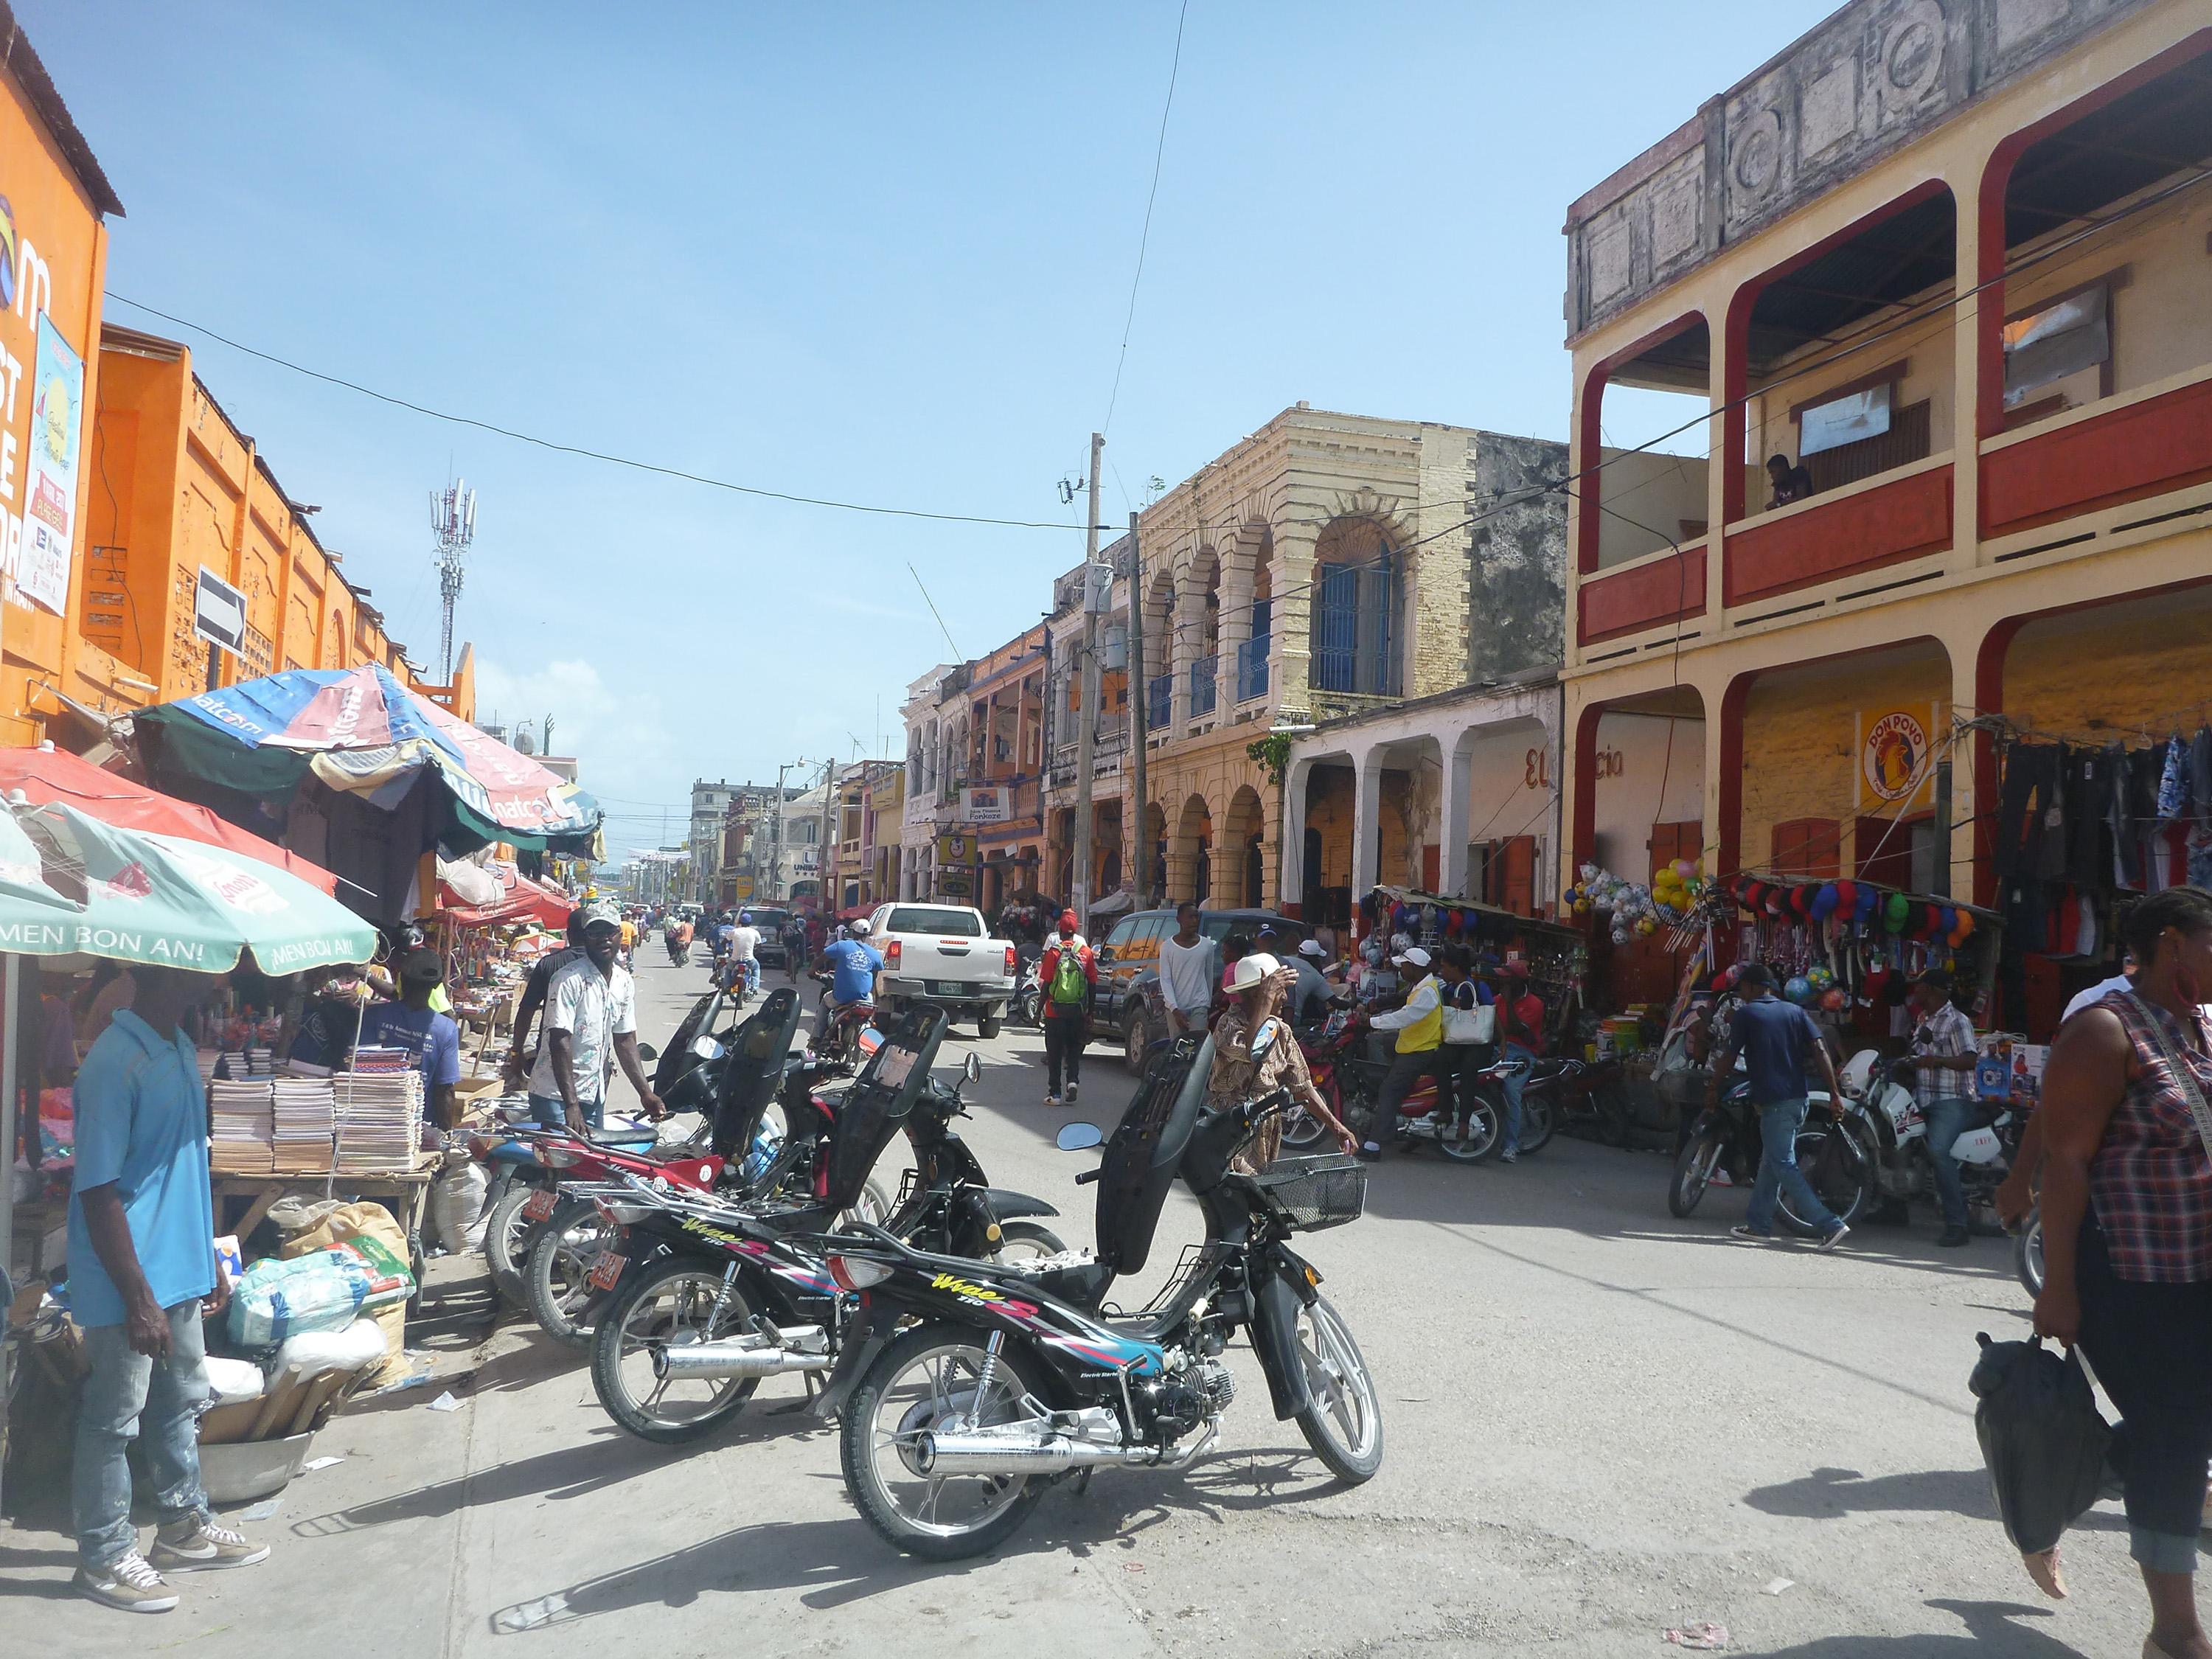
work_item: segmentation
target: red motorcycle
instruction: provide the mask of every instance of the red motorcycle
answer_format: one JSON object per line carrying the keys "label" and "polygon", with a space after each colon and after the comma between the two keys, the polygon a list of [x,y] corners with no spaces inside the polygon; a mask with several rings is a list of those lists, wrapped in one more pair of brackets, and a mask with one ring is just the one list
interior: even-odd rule
{"label": "red motorcycle", "polygon": [[[1434,1075],[1423,1074],[1399,1104],[1395,1129],[1401,1147],[1428,1141],[1453,1160],[1471,1163],[1487,1160],[1498,1148],[1504,1112],[1504,1080],[1516,1066],[1525,1069],[1526,1062],[1499,1060],[1456,1081],[1452,1109],[1442,1110],[1440,1088]],[[1364,1054],[1367,1029],[1348,1012],[1338,1012],[1314,1035],[1299,1038],[1313,1081],[1340,1119],[1357,1132],[1366,1133],[1388,1064],[1368,1060]],[[1328,1132],[1311,1115],[1295,1109],[1285,1126],[1285,1147],[1302,1152],[1321,1141]],[[1531,1151],[1551,1137],[1547,1126],[1532,1144],[1532,1109],[1541,1111],[1549,1125],[1549,1109],[1524,1090],[1522,1152]]]}

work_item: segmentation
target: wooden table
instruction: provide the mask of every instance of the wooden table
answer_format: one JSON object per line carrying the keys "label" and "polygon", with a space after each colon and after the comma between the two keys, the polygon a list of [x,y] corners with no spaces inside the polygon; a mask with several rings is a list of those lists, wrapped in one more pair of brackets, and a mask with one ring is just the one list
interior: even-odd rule
{"label": "wooden table", "polygon": [[333,1196],[373,1200],[389,1208],[413,1249],[419,1250],[428,1194],[440,1170],[440,1159],[434,1154],[419,1162],[412,1171],[359,1174],[214,1172],[211,1178],[220,1226],[225,1200],[242,1198],[250,1200],[234,1223],[219,1229],[244,1241],[277,1201],[292,1195],[320,1200],[327,1184]]}

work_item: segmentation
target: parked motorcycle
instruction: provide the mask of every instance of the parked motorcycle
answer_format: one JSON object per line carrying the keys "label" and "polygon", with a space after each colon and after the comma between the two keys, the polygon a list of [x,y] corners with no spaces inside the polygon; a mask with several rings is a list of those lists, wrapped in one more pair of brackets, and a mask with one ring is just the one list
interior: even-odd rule
{"label": "parked motorcycle", "polygon": [[[1344,1320],[1318,1290],[1322,1276],[1289,1248],[1292,1234],[1355,1220],[1364,1208],[1365,1165],[1344,1156],[1285,1161],[1257,1177],[1232,1171],[1230,1161],[1264,1121],[1290,1107],[1284,1091],[1210,1112],[1200,1109],[1214,1054],[1212,1036],[1179,1036],[1151,1060],[1133,1103],[1110,1139],[1090,1124],[1069,1124],[1059,1135],[1063,1149],[1106,1146],[1096,1180],[1097,1260],[1012,1266],[930,1254],[879,1230],[833,1243],[828,1262],[836,1282],[860,1300],[836,1368],[814,1412],[838,1417],[847,1486],[867,1522],[896,1550],[936,1559],[965,1559],[992,1549],[1018,1528],[1051,1484],[1103,1466],[1182,1468],[1213,1445],[1237,1389],[1221,1354],[1241,1329],[1258,1355],[1278,1420],[1296,1419],[1316,1455],[1341,1480],[1364,1483],[1380,1468],[1384,1439],[1376,1389]],[[1180,1177],[1206,1213],[1206,1242],[1152,1304],[1134,1316],[1106,1316],[1103,1300],[1118,1277],[1143,1268],[1170,1186]],[[1271,1020],[1253,1036],[1253,1052],[1263,1052],[1278,1034]]]}
{"label": "parked motorcycle", "polygon": [[[1041,1024],[1042,989],[1040,977],[1041,955],[1034,955],[1028,957],[1020,970],[1016,990],[1009,1008],[1010,1016],[1018,1023],[1035,1027]],[[1022,950],[1028,951],[1030,947],[1024,945]]]}
{"label": "parked motorcycle", "polygon": [[[807,1201],[731,1203],[630,1183],[630,1191],[598,1200],[611,1235],[592,1272],[592,1380],[602,1405],[629,1431],[665,1444],[695,1439],[741,1410],[764,1376],[824,1371],[837,1358],[840,1292],[818,1253],[822,1235],[833,1229],[879,1222],[884,1237],[909,1238],[928,1251],[1007,1259],[1063,1255],[1062,1241],[1033,1218],[1058,1215],[1046,1201],[990,1186],[972,1151],[950,1125],[966,1112],[960,1085],[940,1085],[928,1072],[949,1023],[940,1009],[912,1010],[878,1048],[837,1109]],[[905,1129],[915,1164],[896,1206],[886,1212],[867,1200],[871,1171],[893,1135]],[[980,1077],[981,1060],[969,1055],[963,1081]]]}
{"label": "parked motorcycle", "polygon": [[[530,1237],[523,1280],[530,1310],[550,1335],[580,1350],[590,1345],[592,1328],[581,1312],[592,1297],[588,1275],[608,1242],[608,1230],[597,1208],[598,1184],[629,1174],[735,1201],[754,1199],[804,1201],[815,1185],[816,1165],[834,1121],[834,1105],[819,1090],[848,1068],[791,1051],[800,1012],[798,993],[784,988],[771,995],[758,1013],[732,1033],[730,1044],[695,1037],[702,1062],[675,1085],[682,1092],[702,1080],[708,1118],[698,1135],[655,1168],[617,1162],[566,1171],[562,1194],[540,1194],[523,1211],[541,1223]],[[870,1183],[862,1212],[880,1218],[889,1207],[880,1189]]]}

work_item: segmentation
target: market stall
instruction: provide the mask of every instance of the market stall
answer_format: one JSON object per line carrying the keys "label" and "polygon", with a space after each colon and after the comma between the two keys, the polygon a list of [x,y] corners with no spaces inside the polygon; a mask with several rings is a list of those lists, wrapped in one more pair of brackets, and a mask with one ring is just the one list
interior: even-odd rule
{"label": "market stall", "polygon": [[1385,884],[1375,888],[1358,907],[1363,933],[1382,929],[1405,935],[1426,949],[1446,944],[1471,945],[1480,957],[1517,961],[1526,965],[1529,988],[1545,1004],[1547,1037],[1554,1052],[1579,1030],[1586,1009],[1585,986],[1589,957],[1583,932],[1574,927],[1449,896],[1436,895],[1409,887]]}
{"label": "market stall", "polygon": [[[422,1085],[410,1054],[356,1048],[356,1071],[339,1077],[280,1077],[271,1058],[282,1022],[272,1009],[254,1006],[243,986],[270,987],[269,974],[370,959],[376,932],[301,876],[226,848],[106,823],[59,799],[36,806],[20,799],[0,811],[0,939],[11,948],[0,961],[9,1016],[0,1045],[0,1146],[9,1149],[9,1179],[0,1188],[0,1237],[9,1240],[10,1326],[40,1334],[42,1377],[66,1380],[75,1374],[56,1359],[74,1352],[64,1275],[76,1101],[66,1085],[30,1091],[56,1039],[73,1062],[66,1007],[59,1032],[33,1014],[47,1004],[26,994],[46,964],[70,968],[99,963],[234,975],[222,1001],[195,1008],[180,1024],[198,1048],[207,1091],[214,1237],[249,1286],[261,1272],[247,1236],[286,1197],[332,1200],[337,1194],[388,1200],[402,1222],[375,1205],[352,1205],[357,1228],[386,1228],[404,1265],[410,1226],[418,1230],[431,1172],[420,1152]],[[310,1425],[337,1393],[334,1381],[318,1401],[292,1400],[284,1423]],[[326,1263],[325,1280],[343,1280],[358,1252]],[[37,1114],[18,1131],[18,1098],[35,1099]],[[380,1267],[374,1278],[387,1302],[393,1276]]]}

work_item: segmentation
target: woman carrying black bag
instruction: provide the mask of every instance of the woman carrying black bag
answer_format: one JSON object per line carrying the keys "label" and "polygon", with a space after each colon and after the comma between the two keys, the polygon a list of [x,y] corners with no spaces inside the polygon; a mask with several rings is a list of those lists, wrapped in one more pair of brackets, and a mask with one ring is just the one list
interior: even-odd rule
{"label": "woman carrying black bag", "polygon": [[[2122,931],[2141,968],[2132,991],[2115,992],[2065,1024],[2050,1050],[2039,1115],[2044,1123],[2043,1218],[2046,1279],[2034,1313],[2038,1334],[2081,1346],[2127,1422],[2126,1503],[2132,1554],[2142,1571],[2154,1618],[2143,1659],[2212,1659],[2212,1647],[2197,1617],[2193,1580],[2212,1444],[2212,1036],[2198,1010],[2212,988],[2212,892],[2181,886],[2144,898],[2127,917]],[[2039,1583],[2057,1595],[2057,1549],[2027,1560]]]}

